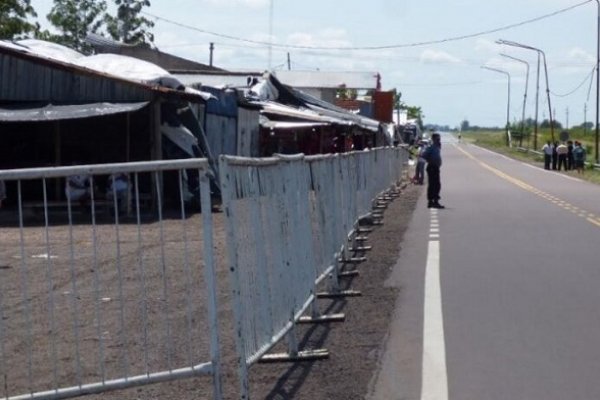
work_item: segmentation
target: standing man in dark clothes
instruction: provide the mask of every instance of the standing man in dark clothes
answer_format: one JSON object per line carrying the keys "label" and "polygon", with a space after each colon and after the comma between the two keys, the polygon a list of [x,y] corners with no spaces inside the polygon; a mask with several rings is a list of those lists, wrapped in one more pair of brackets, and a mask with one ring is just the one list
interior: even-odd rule
{"label": "standing man in dark clothes", "polygon": [[431,135],[432,143],[423,153],[423,158],[427,161],[427,165],[426,169],[428,177],[428,186],[427,190],[428,204],[428,208],[434,208],[443,209],[445,207],[439,203],[441,186],[440,175],[440,169],[442,164],[441,151],[441,139],[439,133],[434,133]]}
{"label": "standing man in dark clothes", "polygon": [[567,157],[567,170],[571,170],[574,169],[574,165],[573,150],[574,148],[573,141],[569,140],[568,142],[567,140],[567,146],[568,150]]}
{"label": "standing man in dark clothes", "polygon": [[558,145],[558,141],[557,141],[553,143],[552,150],[552,170],[556,170],[557,169],[558,159],[557,149]]}

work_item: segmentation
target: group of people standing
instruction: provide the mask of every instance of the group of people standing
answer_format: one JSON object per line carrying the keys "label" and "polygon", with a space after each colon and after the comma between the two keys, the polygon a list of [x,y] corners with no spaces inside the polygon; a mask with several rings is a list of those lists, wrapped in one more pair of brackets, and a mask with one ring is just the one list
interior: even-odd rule
{"label": "group of people standing", "polygon": [[566,142],[554,142],[548,141],[542,148],[544,156],[544,168],[547,170],[556,170],[560,171],[563,169],[566,171],[576,169],[578,173],[583,174],[586,157],[586,152],[582,145],[579,141],[572,141],[570,140]]}

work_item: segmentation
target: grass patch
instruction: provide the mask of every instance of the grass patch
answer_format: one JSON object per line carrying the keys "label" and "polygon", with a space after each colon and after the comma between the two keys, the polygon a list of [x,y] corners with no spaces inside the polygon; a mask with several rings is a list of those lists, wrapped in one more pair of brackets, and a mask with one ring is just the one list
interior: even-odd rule
{"label": "grass patch", "polygon": [[[472,132],[463,132],[462,137],[465,141],[494,151],[512,158],[538,166],[543,168],[543,156],[535,153],[519,150],[515,147],[509,148],[506,144],[506,139],[505,132],[495,131],[474,131]],[[562,171],[561,173],[588,181],[600,185],[600,170],[595,170],[590,167],[585,169],[584,175],[579,174],[575,171]],[[571,134],[571,140],[580,140],[586,148],[588,162],[593,161],[593,154],[594,142],[592,137],[578,137]],[[550,132],[541,131],[538,137],[538,146],[541,147],[550,137]],[[523,139],[523,146],[527,148],[527,140]],[[513,140],[513,147],[518,144]],[[529,141],[532,149],[533,141]]]}

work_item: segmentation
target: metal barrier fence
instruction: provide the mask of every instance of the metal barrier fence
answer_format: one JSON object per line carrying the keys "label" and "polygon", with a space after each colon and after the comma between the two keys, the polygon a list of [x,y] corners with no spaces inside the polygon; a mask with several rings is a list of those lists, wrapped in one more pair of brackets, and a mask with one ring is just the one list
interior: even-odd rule
{"label": "metal barrier fence", "polygon": [[[299,351],[294,327],[302,319],[318,322],[330,318],[319,314],[315,304],[317,285],[331,277],[329,290],[338,290],[339,264],[352,249],[350,244],[352,237],[358,233],[358,222],[360,217],[373,214],[373,201],[398,183],[408,159],[407,151],[399,148],[384,148],[338,155],[312,156],[281,156],[259,159],[225,156],[220,157],[221,187],[226,216],[228,259],[231,275],[239,368],[241,399],[249,399],[248,368],[258,360],[286,358],[298,359],[319,357],[327,354],[325,350]],[[287,338],[288,352],[284,355],[265,355],[283,338]],[[312,317],[302,317],[313,304]]]}
{"label": "metal barrier fence", "polygon": [[[0,231],[0,394],[6,399],[57,399],[203,375],[212,375],[214,399],[222,399],[219,344],[217,325],[215,273],[208,162],[203,159],[0,171],[0,177],[6,184],[15,214]],[[77,203],[67,197],[66,202],[51,201],[51,192],[58,198],[67,176],[90,175],[89,187],[93,188],[109,174],[128,173],[130,190],[124,203],[114,188],[104,201],[93,189],[89,191],[89,203]],[[162,197],[155,195],[154,213],[149,217],[142,210],[142,185],[158,194],[167,181],[175,181],[177,213],[163,216]],[[184,204],[183,177],[197,174],[203,214],[188,215]]]}

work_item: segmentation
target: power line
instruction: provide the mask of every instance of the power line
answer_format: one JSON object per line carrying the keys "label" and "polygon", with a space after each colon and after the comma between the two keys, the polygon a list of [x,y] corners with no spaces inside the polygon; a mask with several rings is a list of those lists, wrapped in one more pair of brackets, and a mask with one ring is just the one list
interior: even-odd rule
{"label": "power line", "polygon": [[585,78],[577,87],[565,94],[558,94],[552,91],[549,92],[556,97],[566,97],[574,93],[584,85],[587,81],[589,79],[593,78],[593,75],[595,71],[595,66],[591,71]]}
{"label": "power line", "polygon": [[399,84],[403,87],[442,87],[459,86],[463,86],[478,85],[484,82],[482,81],[467,81],[463,82],[459,82],[439,83],[417,83],[419,84],[412,83],[407,83]]}
{"label": "power line", "polygon": [[335,50],[380,50],[416,47],[450,42],[463,40],[500,32],[532,23],[555,16],[585,5],[594,0],[588,0],[538,17],[492,29],[464,35],[435,40],[400,44],[376,46],[348,47],[328,47],[310,46],[290,45],[253,40],[210,31],[195,27],[165,18],[143,11],[141,13],[155,19],[198,32],[223,38],[242,42],[289,49]]}

